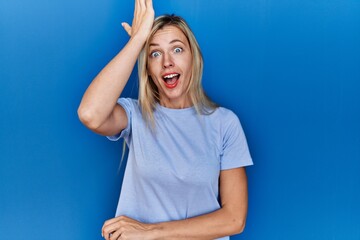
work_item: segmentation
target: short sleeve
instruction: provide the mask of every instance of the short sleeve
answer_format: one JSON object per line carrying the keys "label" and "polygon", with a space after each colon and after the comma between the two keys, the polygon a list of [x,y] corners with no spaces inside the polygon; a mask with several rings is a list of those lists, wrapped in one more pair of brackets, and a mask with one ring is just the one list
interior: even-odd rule
{"label": "short sleeve", "polygon": [[223,133],[222,151],[220,156],[221,164],[221,170],[225,170],[239,167],[243,167],[253,165],[253,162],[249,150],[245,135],[240,122],[238,118],[234,113],[230,111],[223,126],[224,126]]}
{"label": "short sleeve", "polygon": [[107,136],[108,139],[112,141],[117,141],[121,138],[125,138],[125,139],[129,137],[131,133],[131,126],[133,109],[134,109],[133,99],[127,98],[119,98],[117,102],[117,104],[121,105],[124,109],[126,113],[128,121],[128,123],[125,129],[124,129],[119,133],[115,135],[111,136]]}

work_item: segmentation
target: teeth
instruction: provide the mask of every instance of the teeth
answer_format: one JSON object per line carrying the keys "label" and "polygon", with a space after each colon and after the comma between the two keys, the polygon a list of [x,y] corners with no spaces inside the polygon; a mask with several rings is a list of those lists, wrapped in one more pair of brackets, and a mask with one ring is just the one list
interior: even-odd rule
{"label": "teeth", "polygon": [[163,77],[166,78],[172,78],[176,76],[178,76],[178,74],[170,74]]}

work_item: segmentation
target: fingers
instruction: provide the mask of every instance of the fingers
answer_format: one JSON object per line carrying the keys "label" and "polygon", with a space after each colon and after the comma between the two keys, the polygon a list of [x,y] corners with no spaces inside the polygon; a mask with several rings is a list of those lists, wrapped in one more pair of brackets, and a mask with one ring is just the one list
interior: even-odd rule
{"label": "fingers", "polygon": [[121,237],[121,231],[117,231],[113,233],[112,233],[110,237],[110,240],[114,240],[121,239],[120,235]]}
{"label": "fingers", "polygon": [[142,15],[142,14],[148,10],[153,10],[153,7],[152,0],[136,0],[135,7],[135,12],[136,14],[134,16],[138,14]]}
{"label": "fingers", "polygon": [[105,227],[103,227],[102,234],[103,237],[107,240],[116,239],[121,235],[121,231],[119,231],[119,228],[118,228],[116,223],[114,223]]}
{"label": "fingers", "polygon": [[124,225],[125,222],[129,220],[129,218],[125,216],[118,216],[120,217],[113,218],[106,221],[105,222],[102,228],[102,236],[107,240],[113,239],[117,239],[120,235],[121,234],[120,227]]}
{"label": "fingers", "polygon": [[135,0],[135,7],[134,14],[134,18],[137,18],[139,15],[141,11],[140,0]]}
{"label": "fingers", "polygon": [[141,38],[140,39],[146,40],[147,37],[151,30],[153,24],[154,18],[155,13],[154,12],[152,0],[135,0],[135,6],[134,15],[131,26],[127,23],[126,22],[122,23],[123,29],[127,32],[130,37],[133,37],[137,35]]}
{"label": "fingers", "polygon": [[139,2],[140,8],[141,11],[145,10],[146,6],[145,4],[145,0],[136,0]]}
{"label": "fingers", "polygon": [[147,8],[153,8],[152,0],[146,0],[145,3]]}
{"label": "fingers", "polygon": [[124,29],[128,34],[130,36],[131,36],[131,32],[132,28],[131,27],[128,23],[124,22],[121,24]]}
{"label": "fingers", "polygon": [[110,226],[115,222],[119,220],[116,218],[114,218],[106,221],[105,222],[102,228],[102,237],[103,237],[107,240],[109,239],[111,231],[110,232],[109,226]]}
{"label": "fingers", "polygon": [[134,219],[124,216],[120,216],[106,221],[102,229],[102,233],[103,237],[107,240],[132,239],[148,239],[147,235],[149,232],[150,228],[145,224]]}

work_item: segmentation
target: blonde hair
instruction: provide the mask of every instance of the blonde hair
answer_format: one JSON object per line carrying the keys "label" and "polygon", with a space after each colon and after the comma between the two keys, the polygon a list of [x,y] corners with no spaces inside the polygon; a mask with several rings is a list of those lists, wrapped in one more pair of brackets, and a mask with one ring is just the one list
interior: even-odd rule
{"label": "blonde hair", "polygon": [[141,52],[138,59],[139,90],[139,102],[142,111],[142,115],[146,122],[154,126],[154,121],[153,112],[159,100],[159,93],[157,87],[149,75],[147,66],[148,64],[148,56],[150,41],[156,32],[166,26],[175,26],[183,32],[189,43],[193,59],[192,72],[188,87],[185,92],[189,94],[192,103],[199,114],[211,114],[218,106],[213,102],[210,99],[205,93],[201,84],[203,69],[203,58],[198,44],[193,33],[188,25],[183,18],[173,15],[163,15],[156,18],[153,24],[153,26],[144,47]]}

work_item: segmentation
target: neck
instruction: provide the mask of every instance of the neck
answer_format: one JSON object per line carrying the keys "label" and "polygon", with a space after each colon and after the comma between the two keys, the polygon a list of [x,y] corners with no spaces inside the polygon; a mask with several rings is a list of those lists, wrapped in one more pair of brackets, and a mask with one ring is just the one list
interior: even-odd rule
{"label": "neck", "polygon": [[176,100],[170,99],[160,99],[159,105],[163,106],[167,108],[178,109],[190,108],[189,107],[193,106],[193,104],[189,98],[185,98],[187,99]]}

